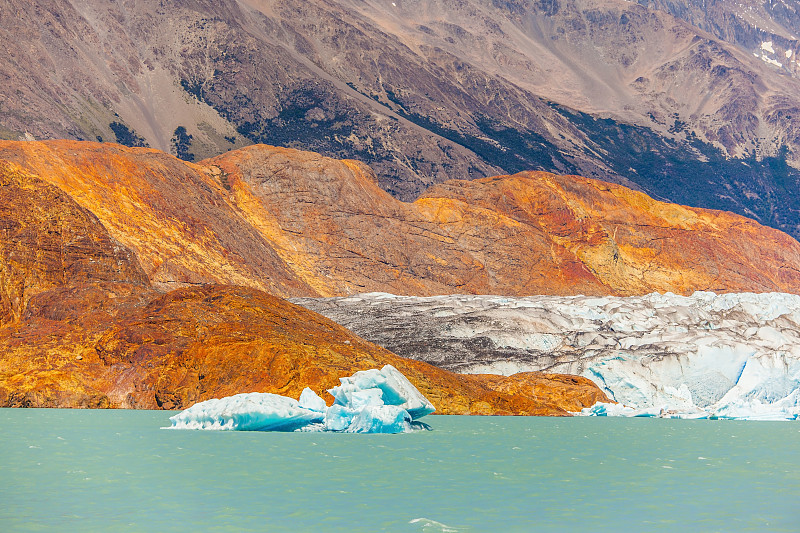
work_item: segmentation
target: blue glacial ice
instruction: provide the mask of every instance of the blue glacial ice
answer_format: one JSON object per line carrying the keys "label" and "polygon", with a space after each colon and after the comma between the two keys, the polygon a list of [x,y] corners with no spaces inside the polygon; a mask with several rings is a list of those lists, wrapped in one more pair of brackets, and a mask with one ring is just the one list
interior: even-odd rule
{"label": "blue glacial ice", "polygon": [[587,367],[585,374],[601,386],[620,405],[600,404],[583,410],[581,414],[589,416],[655,416],[673,418],[699,418],[765,420],[800,420],[800,363],[795,349],[785,345],[766,347],[753,343],[729,343],[716,339],[712,344],[696,344],[694,351],[670,357],[650,357],[634,354],[621,354],[592,362]]}
{"label": "blue glacial ice", "polygon": [[[697,292],[689,296],[656,293],[635,297],[535,296],[523,298],[465,295],[426,297],[409,297],[375,294],[329,299],[302,299],[294,301],[320,312],[356,333],[403,356],[417,358],[455,372],[509,375],[520,371],[541,371],[581,375],[594,381],[617,404],[598,405],[581,413],[586,415],[773,420],[800,420],[800,295],[776,293],[728,293]],[[427,346],[421,354],[417,347]]]}
{"label": "blue glacial ice", "polygon": [[[390,365],[386,365],[380,370],[374,369],[356,372],[352,377],[340,378],[341,385],[328,390],[334,396],[336,404],[358,408],[362,405],[377,405],[398,406],[408,412],[413,421],[435,411],[433,406],[408,380],[405,376]],[[380,390],[379,399],[375,397],[378,393],[373,391]]]}
{"label": "blue glacial ice", "polygon": [[334,403],[329,408],[321,397],[308,388],[304,389],[299,400],[269,393],[244,393],[220,399],[213,399],[200,402],[170,418],[173,429],[237,430],[246,431],[322,431],[356,433],[402,433],[425,427],[418,419],[435,411],[433,406],[394,366],[386,365],[382,368],[356,372],[353,376],[340,378],[341,384],[327,391],[334,397]]}

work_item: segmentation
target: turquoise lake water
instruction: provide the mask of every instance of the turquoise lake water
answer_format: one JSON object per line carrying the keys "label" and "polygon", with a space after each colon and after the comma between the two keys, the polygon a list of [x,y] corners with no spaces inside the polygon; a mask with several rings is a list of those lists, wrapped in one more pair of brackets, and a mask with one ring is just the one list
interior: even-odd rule
{"label": "turquoise lake water", "polygon": [[800,423],[601,418],[475,417],[430,416],[425,419],[434,431],[395,435],[216,432],[162,430],[172,413],[158,411],[0,409],[0,531],[647,531],[800,531]]}

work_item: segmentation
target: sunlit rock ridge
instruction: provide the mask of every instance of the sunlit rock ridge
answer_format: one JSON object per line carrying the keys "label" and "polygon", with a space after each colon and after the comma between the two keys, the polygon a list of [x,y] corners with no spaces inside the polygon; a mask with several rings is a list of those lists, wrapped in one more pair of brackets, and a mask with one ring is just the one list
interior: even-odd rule
{"label": "sunlit rock ridge", "polygon": [[800,415],[800,296],[780,293],[736,293],[720,295],[700,291],[690,296],[656,293],[639,297],[536,296],[524,298],[481,296],[400,297],[386,294],[368,294],[346,298],[294,300],[327,316],[360,335],[399,354],[414,357],[457,372],[508,374],[523,371],[546,371],[580,375],[592,379],[612,398],[630,409],[612,406],[594,411],[603,414],[772,419],[794,419]]}
{"label": "sunlit rock ridge", "polygon": [[197,163],[186,163],[157,150],[75,141],[20,142],[0,141],[0,158],[64,192],[101,222],[113,239],[134,252],[150,281],[159,289],[211,282],[250,286],[278,296],[336,296],[376,291],[413,295],[468,293],[526,296],[532,294],[644,294],[655,291],[689,294],[695,291],[800,291],[800,244],[790,236],[735,214],[664,203],[625,187],[583,177],[534,172],[469,181],[455,179],[430,188],[415,202],[401,202],[381,189],[372,170],[359,162],[327,158],[314,153],[257,144]]}

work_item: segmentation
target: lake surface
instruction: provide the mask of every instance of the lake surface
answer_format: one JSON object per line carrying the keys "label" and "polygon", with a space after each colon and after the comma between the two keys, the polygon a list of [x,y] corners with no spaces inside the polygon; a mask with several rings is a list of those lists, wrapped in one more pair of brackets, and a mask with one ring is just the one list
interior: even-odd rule
{"label": "lake surface", "polygon": [[160,429],[173,413],[161,411],[0,409],[0,531],[571,531],[798,531],[800,527],[800,423],[599,418],[477,417],[430,416],[425,419],[434,431],[395,435],[172,431]]}

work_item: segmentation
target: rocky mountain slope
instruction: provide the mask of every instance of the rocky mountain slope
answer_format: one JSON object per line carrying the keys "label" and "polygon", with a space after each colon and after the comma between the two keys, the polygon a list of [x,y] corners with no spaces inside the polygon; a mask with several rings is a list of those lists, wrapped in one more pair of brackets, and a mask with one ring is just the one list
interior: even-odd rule
{"label": "rocky mountain slope", "polygon": [[0,405],[180,408],[199,400],[253,390],[296,396],[305,385],[320,393],[354,371],[391,364],[401,370],[444,413],[521,414],[565,414],[607,399],[588,379],[548,374],[459,376],[424,363],[406,360],[359,338],[335,323],[264,292],[285,296],[343,295],[377,290],[422,294],[474,293],[525,294],[642,294],[654,290],[690,293],[696,289],[800,292],[800,244],[787,235],[734,214],[667,204],[621,186],[582,177],[533,172],[468,181],[452,180],[433,187],[413,203],[401,202],[382,190],[370,168],[353,160],[336,160],[308,152],[257,145],[191,164],[153,149],[64,141],[0,141]]}
{"label": "rocky mountain slope", "polygon": [[467,181],[452,180],[432,188],[413,203],[400,202],[382,190],[370,168],[353,160],[334,160],[314,153],[257,145],[197,163],[186,163],[155,150],[75,141],[25,142],[0,142],[0,156],[68,194],[80,207],[94,214],[114,239],[134,252],[151,282],[163,289],[202,283],[230,283],[258,288],[279,296],[334,296],[376,291],[418,295],[461,293],[520,295],[543,294],[644,294],[655,291],[689,294],[694,291],[800,291],[800,244],[787,235],[734,214],[667,204],[621,186],[585,178],[533,172]]}
{"label": "rocky mountain slope", "polygon": [[197,401],[251,391],[279,393],[296,397],[306,385],[320,394],[338,383],[338,377],[390,363],[399,369],[444,413],[563,415],[607,398],[590,381],[549,374],[528,374],[500,380],[493,376],[462,377],[417,361],[406,360],[363,340],[326,318],[255,289],[211,284],[162,292],[152,288],[135,254],[111,238],[101,222],[56,187],[8,163],[0,164],[0,312],[0,406],[68,407],[185,408]]}
{"label": "rocky mountain slope", "polygon": [[149,279],[161,288],[167,289],[186,284],[217,282],[247,285],[281,295],[308,294],[312,289],[298,282],[268,240],[254,228],[244,223],[225,201],[226,188],[208,172],[153,149],[130,149],[119,145],[66,141],[44,143],[0,142],[1,159],[12,161],[68,194],[84,208],[95,214],[112,236],[136,253]]}
{"label": "rocky mountain slope", "polygon": [[795,76],[800,75],[800,62],[796,56],[800,26],[800,3],[795,0],[739,0],[735,2],[720,0],[638,0],[639,5],[664,11],[727,42],[752,51],[754,55],[769,65]]}
{"label": "rocky mountain slope", "polygon": [[0,161],[0,190],[2,194],[0,213],[2,236],[0,243],[0,326],[20,319],[31,297],[37,294],[70,282],[107,281],[147,284],[147,277],[134,254],[111,237],[101,222],[89,211],[81,207],[62,190],[4,161]]}
{"label": "rocky mountain slope", "polygon": [[800,236],[800,201],[796,197],[800,82],[792,55],[800,51],[792,24],[796,2],[769,2],[757,8],[760,19],[743,19],[743,7],[725,8],[726,2],[680,2],[604,0],[469,0],[464,2],[243,0],[122,1],[12,0],[0,6],[0,40],[6,51],[0,58],[0,136],[115,140],[130,145],[146,144],[194,160],[254,142],[311,149],[330,156],[360,159],[375,167],[382,188],[405,201],[413,199],[432,184],[455,177],[469,179],[532,169],[578,174],[631,185],[670,202],[735,211]]}

